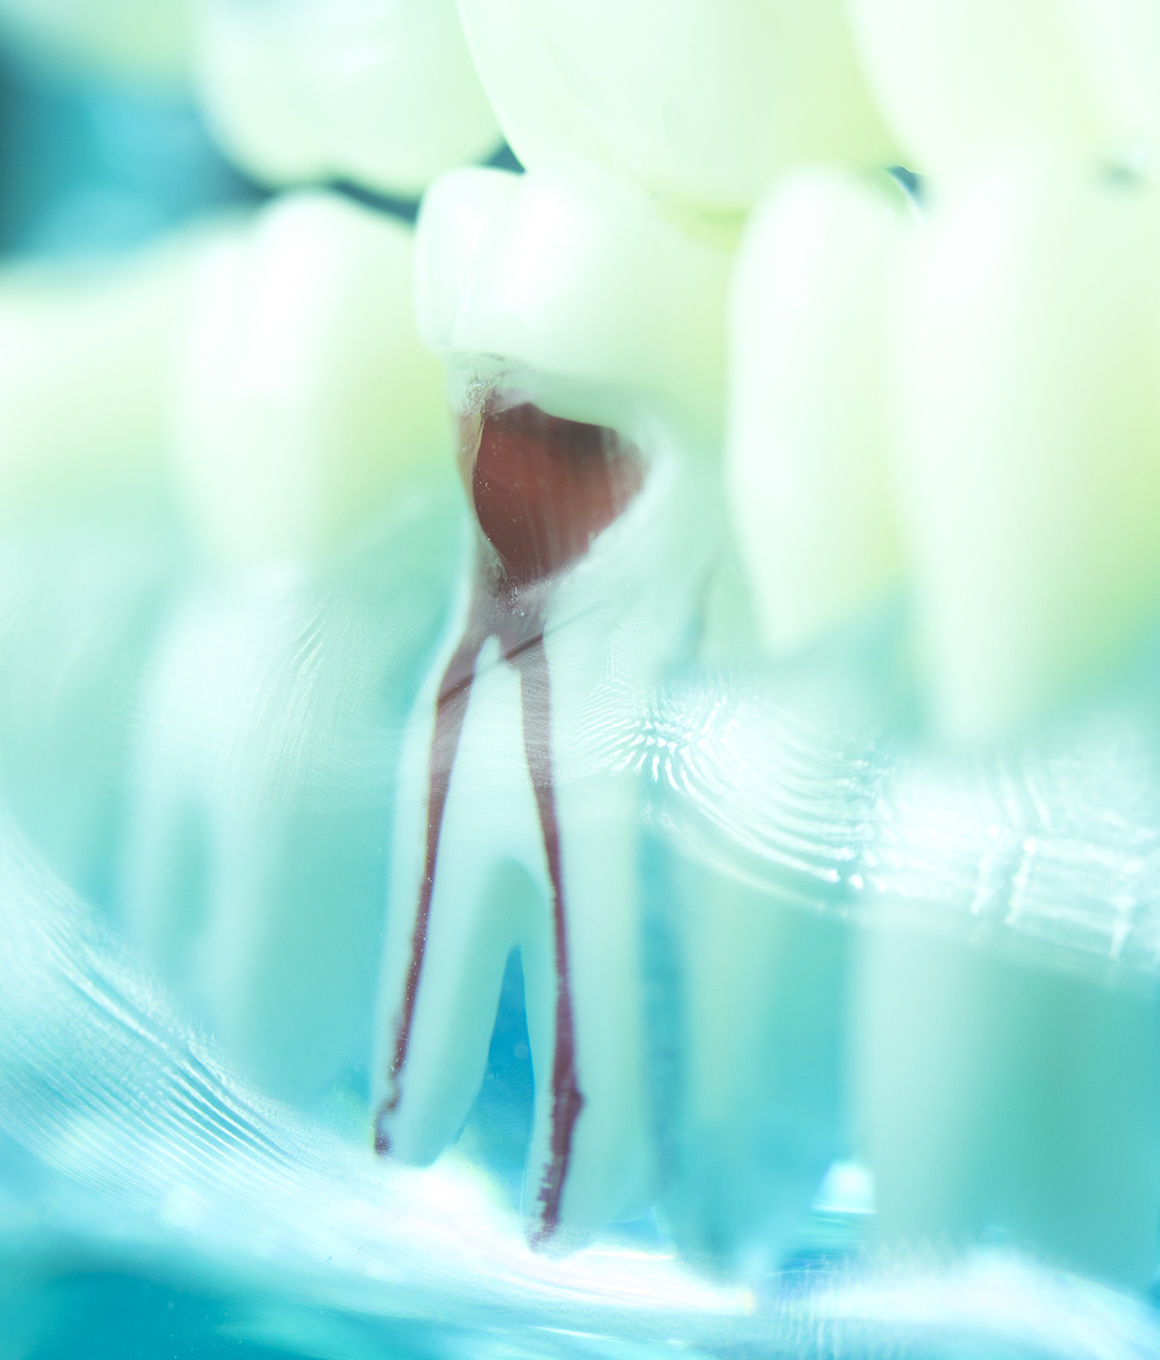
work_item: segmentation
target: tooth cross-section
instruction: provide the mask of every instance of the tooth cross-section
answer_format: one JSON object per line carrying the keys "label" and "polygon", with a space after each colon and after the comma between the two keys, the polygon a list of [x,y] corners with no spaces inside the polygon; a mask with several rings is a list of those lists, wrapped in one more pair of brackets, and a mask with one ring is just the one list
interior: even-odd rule
{"label": "tooth cross-section", "polygon": [[641,1041],[636,787],[633,776],[600,755],[603,742],[637,712],[687,622],[705,559],[689,521],[698,500],[691,479],[668,457],[650,459],[610,430],[546,415],[527,400],[504,406],[493,395],[465,426],[464,470],[479,531],[473,573],[409,724],[400,779],[376,1069],[376,1147],[408,1162],[430,1162],[457,1136],[482,1080],[507,955],[520,948],[537,1100],[524,1199],[532,1245],[546,1245],[563,1227],[570,1237],[645,1207],[650,1180]]}

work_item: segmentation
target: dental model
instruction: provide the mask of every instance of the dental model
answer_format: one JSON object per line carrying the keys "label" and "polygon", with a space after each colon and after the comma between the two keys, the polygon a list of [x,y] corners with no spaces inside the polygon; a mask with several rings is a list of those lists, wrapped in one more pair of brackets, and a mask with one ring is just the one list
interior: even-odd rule
{"label": "dental model", "polygon": [[[459,605],[413,712],[401,765],[375,1074],[376,1146],[405,1161],[429,1162],[456,1136],[481,1083],[507,954],[520,948],[536,1088],[536,1117],[523,1200],[533,1246],[558,1246],[647,1206],[652,1190],[641,1033],[636,776],[601,756],[591,729],[643,711],[660,668],[678,654],[718,540],[711,491],[666,423],[627,391],[590,386],[616,353],[631,354],[663,263],[683,265],[670,311],[691,318],[704,315],[716,281],[717,343],[723,338],[724,275],[716,252],[680,235],[639,194],[596,170],[572,178],[548,168],[520,179],[495,172],[457,172],[428,199],[420,224],[420,321],[429,343],[452,358],[460,426],[460,464],[477,531]],[[703,400],[697,390],[683,394],[696,416]],[[576,227],[595,220],[608,228],[579,235]],[[539,270],[557,282],[553,293],[539,287]],[[679,411],[682,394],[670,386],[667,405]],[[589,247],[580,257],[567,245],[578,238]]]}
{"label": "dental model", "polygon": [[258,5],[242,0],[200,0],[196,7],[196,71],[209,120],[228,152],[258,180],[277,186],[343,179],[386,194],[415,198],[440,171],[484,158],[499,147],[501,136],[467,52],[452,0],[278,0]]}

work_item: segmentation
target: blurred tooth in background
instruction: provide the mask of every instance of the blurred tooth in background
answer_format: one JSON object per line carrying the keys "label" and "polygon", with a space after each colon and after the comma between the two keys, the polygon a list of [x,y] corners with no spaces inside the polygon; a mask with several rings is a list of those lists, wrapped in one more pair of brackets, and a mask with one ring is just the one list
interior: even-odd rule
{"label": "blurred tooth in background", "polygon": [[[694,239],[667,220],[644,192],[607,171],[571,158],[542,165],[522,176],[472,167],[448,173],[432,186],[421,211],[416,272],[419,322],[425,343],[439,352],[495,353],[581,386],[605,390],[625,408],[647,401],[688,430],[697,441],[716,447],[720,437],[725,385],[725,316],[730,254],[726,247]],[[573,418],[603,420],[607,412],[569,410]]]}
{"label": "blurred tooth in background", "polygon": [[1093,182],[1067,161],[1008,156],[956,185],[924,223],[902,280],[898,332],[898,431],[908,536],[915,566],[922,644],[940,728],[957,741],[1003,736],[1112,664],[1160,609],[1160,545],[1154,529],[1160,510],[1160,250],[1160,198],[1147,184]]}
{"label": "blurred tooth in background", "polygon": [[381,510],[403,483],[450,459],[450,432],[440,364],[419,345],[412,299],[413,234],[404,224],[334,193],[309,190],[282,197],[217,245],[203,263],[196,285],[196,307],[179,368],[172,423],[181,483],[195,521],[212,551],[225,563],[307,555],[325,548]]}
{"label": "blurred tooth in background", "polygon": [[873,167],[893,159],[892,146],[863,82],[839,1],[686,0],[626,5],[607,0],[581,7],[556,0],[458,0],[465,32],[507,139],[523,163],[532,168],[564,152],[613,163],[673,204],[715,214],[743,213],[779,172],[798,159],[830,158]]}
{"label": "blurred tooth in background", "polygon": [[501,145],[501,134],[471,63],[451,0],[199,0],[196,11],[198,84],[210,123],[230,156],[258,180],[273,185],[347,179],[389,195],[416,198],[437,174],[455,165],[483,159]]}
{"label": "blurred tooth in background", "polygon": [[864,69],[906,163],[913,170],[936,177],[956,171],[1010,143],[1061,143],[1092,155],[1106,138],[1106,123],[1084,77],[1059,0],[946,0],[936,5],[920,0],[846,0]]}
{"label": "blurred tooth in background", "polygon": [[30,57],[71,71],[94,71],[110,77],[178,85],[189,80],[192,0],[0,0],[0,35]]}
{"label": "blurred tooth in background", "polygon": [[207,254],[221,247],[234,228],[226,223],[187,232],[128,260],[99,264],[29,264],[0,270],[0,500],[9,512],[20,500],[77,497],[107,481],[155,476],[164,465],[173,368],[184,338],[197,275]]}
{"label": "blurred tooth in background", "polygon": [[911,217],[902,193],[891,180],[875,183],[834,168],[802,168],[781,182],[750,219],[738,258],[732,287],[730,404],[727,449],[731,506],[766,643],[774,653],[785,654],[812,642],[900,584],[905,566],[896,521],[885,387],[889,369],[884,344],[897,257]]}

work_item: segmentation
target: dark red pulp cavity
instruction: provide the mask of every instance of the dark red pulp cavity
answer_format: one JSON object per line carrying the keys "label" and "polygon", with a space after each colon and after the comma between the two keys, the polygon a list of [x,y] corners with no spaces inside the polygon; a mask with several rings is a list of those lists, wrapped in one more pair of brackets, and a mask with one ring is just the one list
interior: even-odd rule
{"label": "dark red pulp cavity", "polygon": [[505,582],[516,587],[533,583],[569,567],[586,553],[593,539],[616,519],[640,489],[643,472],[638,454],[611,430],[547,415],[530,403],[485,412],[471,474],[471,494],[479,526],[501,560]]}
{"label": "dark red pulp cavity", "polygon": [[576,1121],[585,1103],[576,1076],[574,1022],[567,935],[567,914],[551,752],[551,682],[543,638],[545,613],[556,576],[585,555],[593,539],[620,515],[642,486],[643,466],[638,452],[610,430],[549,416],[530,403],[503,408],[489,402],[479,423],[463,422],[465,442],[478,432],[478,447],[462,449],[478,526],[498,558],[499,571],[481,548],[471,609],[465,633],[441,680],[430,756],[425,865],[418,899],[409,966],[388,1081],[389,1095],[377,1114],[376,1149],[391,1150],[385,1122],[398,1108],[427,940],[441,833],[450,782],[480,652],[488,638],[497,637],[504,660],[519,673],[525,758],[533,784],[551,885],[557,990],[549,1163],[538,1194],[539,1224],[531,1245],[545,1245],[556,1232]]}

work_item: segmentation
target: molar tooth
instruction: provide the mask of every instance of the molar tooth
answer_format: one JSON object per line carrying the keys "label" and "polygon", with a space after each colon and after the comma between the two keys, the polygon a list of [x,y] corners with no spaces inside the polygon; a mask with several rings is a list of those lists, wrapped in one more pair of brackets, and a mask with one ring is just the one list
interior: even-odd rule
{"label": "molar tooth", "polygon": [[846,0],[865,69],[883,112],[913,169],[936,176],[957,170],[1008,142],[1060,141],[1089,154],[1097,149],[1108,129],[1086,82],[1059,0],[948,0],[935,6],[920,0]]}
{"label": "molar tooth", "polygon": [[420,329],[429,345],[440,352],[496,352],[568,381],[621,392],[634,402],[643,395],[715,443],[720,425],[724,389],[725,303],[730,257],[728,249],[694,239],[665,218],[640,189],[586,163],[565,159],[516,176],[479,169],[454,170],[435,183],[424,202],[418,229],[417,292]]}
{"label": "molar tooth", "polygon": [[255,7],[240,0],[202,0],[199,11],[198,40],[200,82],[210,117],[227,149],[253,174],[272,185],[324,179],[351,179],[386,193],[417,197],[433,177],[447,168],[484,157],[500,143],[500,133],[471,64],[452,0],[287,0]]}
{"label": "molar tooth", "polygon": [[627,8],[610,0],[580,7],[554,0],[459,0],[460,13],[478,68],[511,146],[529,168],[566,151],[617,165],[671,201],[714,213],[743,212],[777,173],[795,160],[829,156],[873,166],[891,160],[891,145],[863,83],[839,0],[820,0],[806,7],[788,1],[732,0],[637,3]]}
{"label": "molar tooth", "polygon": [[536,1088],[536,1115],[524,1194],[532,1245],[566,1245],[608,1220],[642,1210],[651,1187],[641,1035],[636,776],[600,760],[592,740],[601,723],[643,710],[657,671],[677,645],[716,536],[705,489],[663,448],[648,462],[610,431],[546,415],[527,402],[508,405],[494,392],[463,417],[463,457],[479,530],[474,573],[408,725],[401,768],[375,1074],[377,1147],[407,1161],[429,1161],[456,1135],[482,1081],[505,961],[512,947],[521,949]]}
{"label": "molar tooth", "polygon": [[985,739],[1009,730],[1111,662],[1160,604],[1160,555],[1154,526],[1160,506],[1160,415],[1156,387],[1160,358],[1157,310],[1159,202],[1154,190],[1090,184],[1071,164],[1018,157],[1002,160],[956,188],[927,223],[901,285],[899,426],[908,527],[919,587],[920,616],[940,724],[954,739]]}
{"label": "molar tooth", "polygon": [[809,643],[897,583],[903,572],[902,551],[893,511],[888,432],[883,396],[886,375],[883,346],[895,259],[906,227],[900,198],[842,171],[821,168],[800,170],[783,182],[752,218],[739,254],[733,285],[732,322],[733,363],[728,446],[731,502],[767,644],[776,652],[788,652]]}
{"label": "molar tooth", "polygon": [[441,370],[419,344],[412,311],[412,237],[407,227],[336,195],[306,190],[283,198],[218,246],[204,268],[177,392],[174,431],[181,478],[205,536],[219,556],[232,561],[316,551],[375,511],[397,487],[450,445]]}

